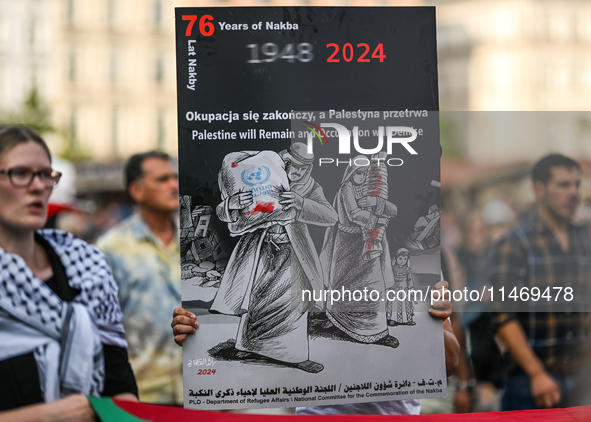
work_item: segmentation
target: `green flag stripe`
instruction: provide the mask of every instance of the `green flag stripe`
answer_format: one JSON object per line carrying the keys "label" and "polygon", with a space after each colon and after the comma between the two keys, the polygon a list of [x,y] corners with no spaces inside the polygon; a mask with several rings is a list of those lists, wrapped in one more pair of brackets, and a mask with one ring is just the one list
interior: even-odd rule
{"label": "green flag stripe", "polygon": [[151,422],[151,421],[139,418],[127,412],[116,405],[110,397],[97,398],[88,396],[88,399],[91,405],[97,414],[101,422]]}

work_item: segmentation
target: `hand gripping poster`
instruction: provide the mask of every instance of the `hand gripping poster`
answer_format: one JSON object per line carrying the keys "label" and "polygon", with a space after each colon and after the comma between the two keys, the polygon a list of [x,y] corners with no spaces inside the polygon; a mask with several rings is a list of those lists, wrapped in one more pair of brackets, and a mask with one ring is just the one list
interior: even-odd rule
{"label": "hand gripping poster", "polygon": [[440,280],[440,190],[437,68],[434,8],[279,7],[227,8],[176,8],[177,87],[178,95],[181,257],[183,306],[196,314],[201,326],[185,342],[183,353],[185,407],[199,409],[219,409],[339,405],[445,396],[447,392],[442,321],[428,315],[434,284]]}

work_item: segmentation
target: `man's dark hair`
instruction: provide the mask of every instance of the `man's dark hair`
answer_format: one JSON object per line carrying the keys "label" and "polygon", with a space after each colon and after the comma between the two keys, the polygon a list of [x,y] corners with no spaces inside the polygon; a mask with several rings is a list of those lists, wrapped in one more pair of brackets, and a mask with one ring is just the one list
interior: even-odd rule
{"label": "man's dark hair", "polygon": [[155,158],[164,160],[169,161],[171,157],[166,153],[159,151],[150,151],[147,152],[136,154],[130,157],[126,164],[125,169],[125,177],[126,189],[129,193],[130,184],[139,179],[143,176],[143,163],[146,159]]}
{"label": "man's dark hair", "polygon": [[569,169],[574,168],[581,172],[581,166],[575,161],[565,156],[558,154],[551,154],[540,159],[534,166],[531,174],[533,182],[540,181],[545,184],[547,183],[551,175],[551,169],[554,167],[565,167]]}

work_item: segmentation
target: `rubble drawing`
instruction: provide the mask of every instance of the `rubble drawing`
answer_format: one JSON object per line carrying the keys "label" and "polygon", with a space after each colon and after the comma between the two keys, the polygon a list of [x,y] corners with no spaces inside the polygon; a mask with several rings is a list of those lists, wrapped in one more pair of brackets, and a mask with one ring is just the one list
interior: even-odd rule
{"label": "rubble drawing", "polygon": [[225,246],[220,237],[213,214],[213,209],[208,206],[191,206],[192,198],[186,195],[180,198],[180,232],[182,281],[191,279],[192,284],[196,283],[201,287],[218,287],[223,273],[227,264],[227,254]]}

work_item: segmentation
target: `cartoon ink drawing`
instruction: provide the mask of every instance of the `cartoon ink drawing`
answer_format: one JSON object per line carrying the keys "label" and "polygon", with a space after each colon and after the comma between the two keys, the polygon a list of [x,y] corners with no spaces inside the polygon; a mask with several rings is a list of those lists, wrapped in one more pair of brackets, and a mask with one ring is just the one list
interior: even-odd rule
{"label": "cartoon ink drawing", "polygon": [[[385,229],[390,219],[396,216],[397,210],[395,205],[387,201],[387,175],[385,166],[376,165],[377,160],[370,160],[361,154],[351,161],[344,174],[341,185],[334,200],[334,206],[338,214],[338,223],[326,231],[323,248],[320,256],[328,289],[340,290],[376,290],[385,298],[387,280],[391,283],[394,278],[392,271],[390,254]],[[385,301],[369,300],[343,300],[326,305],[328,321],[323,322],[323,332],[333,333],[332,338],[356,342],[377,344],[396,348],[399,344],[398,340],[388,333]]]}
{"label": "cartoon ink drawing", "polygon": [[[414,306],[415,302],[414,298],[409,294],[409,290],[414,289],[414,284],[412,276],[412,272],[409,264],[410,254],[409,250],[405,248],[400,248],[396,253],[392,262],[395,283],[393,288],[388,290],[392,292],[390,297],[397,299],[394,301],[388,301],[387,310],[388,326],[407,325],[412,326],[417,324],[413,321],[414,313]],[[396,320],[392,318],[394,303],[396,304]],[[406,315],[406,323],[403,319],[403,307]],[[400,298],[405,300],[398,300]]]}
{"label": "cartoon ink drawing", "polygon": [[424,250],[432,248],[440,244],[440,211],[437,205],[432,205],[429,209],[428,214],[420,217],[417,220],[414,227],[414,232],[408,238],[412,245],[419,248],[420,250]]}
{"label": "cartoon ink drawing", "polygon": [[[385,165],[376,165],[375,161],[368,169],[367,177],[363,185],[363,194],[362,198],[365,202],[365,208],[371,212],[369,226],[371,230],[363,230],[364,245],[363,260],[370,260],[380,256],[384,253],[383,246],[383,239],[387,224],[387,220],[377,221],[384,213],[388,197],[387,169]],[[378,159],[384,160],[388,157],[385,152],[381,152],[373,157]]]}
{"label": "cartoon ink drawing", "polygon": [[180,220],[181,264],[181,280],[193,280],[201,287],[218,287],[227,262],[227,255],[226,248],[218,233],[215,220],[213,216],[213,209],[208,206],[199,205],[192,208],[191,196],[185,195],[180,198],[180,210],[179,214]]}
{"label": "cartoon ink drawing", "polygon": [[209,312],[238,316],[240,320],[236,337],[220,344],[209,350],[210,355],[219,360],[234,360],[264,365],[276,365],[291,367],[315,374],[323,370],[323,364],[309,360],[307,322],[308,304],[301,299],[301,289],[321,289],[323,285],[321,266],[306,225],[333,226],[337,220],[337,213],[325,198],[322,188],[311,177],[313,155],[307,153],[305,144],[295,143],[289,149],[278,154],[272,151],[245,151],[228,154],[224,159],[218,178],[222,199],[216,210],[218,218],[227,223],[232,236],[241,236],[229,259],[217,293]]}

